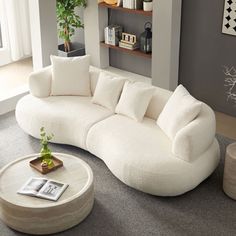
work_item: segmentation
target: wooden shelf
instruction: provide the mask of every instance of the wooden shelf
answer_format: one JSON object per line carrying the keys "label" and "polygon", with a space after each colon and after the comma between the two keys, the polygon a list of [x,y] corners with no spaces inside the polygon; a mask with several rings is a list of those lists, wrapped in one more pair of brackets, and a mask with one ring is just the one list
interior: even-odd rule
{"label": "wooden shelf", "polygon": [[101,46],[113,49],[119,51],[129,54],[137,56],[144,57],[151,59],[152,58],[152,54],[148,54],[144,53],[137,49],[135,50],[131,50],[123,48],[120,47],[107,44],[104,42],[100,42],[100,44]]}
{"label": "wooden shelf", "polygon": [[117,5],[110,5],[103,2],[99,3],[99,6],[116,10],[119,10],[124,12],[136,14],[140,14],[146,16],[152,16],[152,12],[150,11],[137,10],[125,8],[116,6]]}

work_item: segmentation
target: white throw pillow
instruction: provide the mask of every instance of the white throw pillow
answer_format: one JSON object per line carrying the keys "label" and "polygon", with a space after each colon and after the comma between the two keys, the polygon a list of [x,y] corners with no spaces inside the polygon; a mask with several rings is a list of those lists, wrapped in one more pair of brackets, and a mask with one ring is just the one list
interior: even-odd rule
{"label": "white throw pillow", "polygon": [[90,81],[89,71],[90,61],[90,56],[86,55],[86,56],[66,58],[65,57],[51,56],[52,70],[52,76],[51,95],[74,95],[87,96],[91,96]]}
{"label": "white throw pillow", "polygon": [[125,82],[125,79],[114,77],[111,75],[107,73],[103,72],[101,72],[97,83],[92,102],[103,106],[109,109],[114,112],[120,96],[123,87]]}
{"label": "white throw pillow", "polygon": [[168,137],[173,140],[177,132],[188,124],[197,117],[201,109],[202,103],[190,95],[188,91],[186,90],[184,86],[180,85],[179,85],[169,99],[160,115],[159,116],[157,120],[157,123],[161,129],[165,132]]}
{"label": "white throw pillow", "polygon": [[127,81],[124,86],[121,96],[121,97],[115,111],[116,113],[124,115],[129,117],[137,121],[142,121],[150,101],[152,97],[155,90],[154,87],[142,82],[133,82]]}

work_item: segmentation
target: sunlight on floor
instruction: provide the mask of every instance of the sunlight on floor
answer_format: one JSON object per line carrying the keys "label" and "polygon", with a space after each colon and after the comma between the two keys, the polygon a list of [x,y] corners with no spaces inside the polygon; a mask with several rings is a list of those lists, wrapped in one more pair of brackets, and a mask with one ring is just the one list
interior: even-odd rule
{"label": "sunlight on floor", "polygon": [[32,58],[28,58],[23,60],[9,64],[5,66],[0,67],[0,100],[12,94],[17,90],[28,85],[28,77],[29,73],[33,71],[32,60]]}

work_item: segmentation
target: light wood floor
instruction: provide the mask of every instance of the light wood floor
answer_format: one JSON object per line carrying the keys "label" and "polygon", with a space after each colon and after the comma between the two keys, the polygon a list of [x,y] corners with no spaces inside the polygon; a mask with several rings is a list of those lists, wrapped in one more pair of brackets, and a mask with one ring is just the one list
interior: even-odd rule
{"label": "light wood floor", "polygon": [[28,77],[29,73],[33,71],[32,60],[32,58],[29,58],[16,62],[3,66],[0,67],[0,98],[5,98],[8,94],[12,94],[12,92],[22,86],[24,86],[28,84]]}
{"label": "light wood floor", "polygon": [[223,113],[217,112],[215,112],[216,116],[217,132],[218,133],[230,138],[236,140],[236,117],[234,117],[227,115]]}
{"label": "light wood floor", "polygon": [[[24,60],[7,65],[6,66],[0,67],[0,98],[16,88],[24,85],[27,84],[28,80],[28,76],[30,72],[32,72],[33,68],[32,64],[32,60],[33,59],[29,58]],[[224,114],[225,113],[216,112],[217,129],[217,133],[221,134],[225,136],[236,140],[236,117],[234,117]]]}

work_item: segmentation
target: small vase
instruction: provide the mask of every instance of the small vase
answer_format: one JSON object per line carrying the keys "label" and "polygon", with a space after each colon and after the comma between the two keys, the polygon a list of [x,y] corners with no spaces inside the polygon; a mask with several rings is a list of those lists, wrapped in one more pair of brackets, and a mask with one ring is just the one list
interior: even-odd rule
{"label": "small vase", "polygon": [[146,11],[152,11],[153,9],[153,2],[143,2],[143,10]]}
{"label": "small vase", "polygon": [[40,152],[42,163],[47,163],[48,167],[48,168],[52,168],[54,165],[52,158],[51,150],[49,149],[47,144],[44,144]]}

